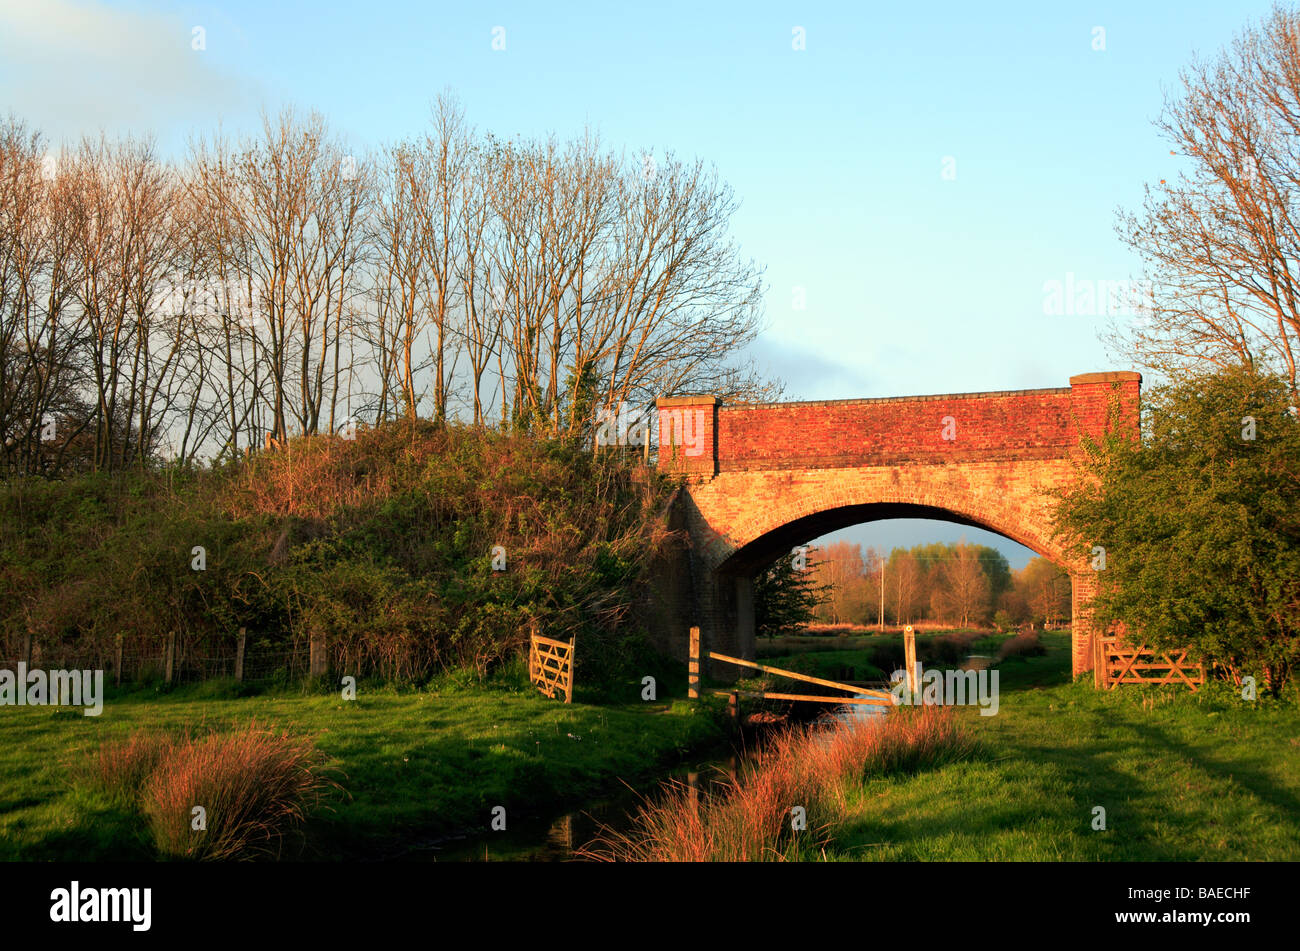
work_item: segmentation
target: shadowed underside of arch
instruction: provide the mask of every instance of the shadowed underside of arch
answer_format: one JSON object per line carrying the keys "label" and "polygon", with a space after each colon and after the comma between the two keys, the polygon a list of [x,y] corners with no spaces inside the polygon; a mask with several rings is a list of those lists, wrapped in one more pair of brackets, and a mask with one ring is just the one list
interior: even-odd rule
{"label": "shadowed underside of arch", "polygon": [[1023,545],[1063,567],[1069,566],[1058,548],[1047,543],[1035,532],[1021,528],[995,526],[989,521],[935,506],[893,502],[869,502],[813,512],[776,526],[738,548],[716,568],[720,575],[739,575],[752,577],[795,548],[814,539],[851,526],[892,519],[929,519],[964,525],[992,532]]}

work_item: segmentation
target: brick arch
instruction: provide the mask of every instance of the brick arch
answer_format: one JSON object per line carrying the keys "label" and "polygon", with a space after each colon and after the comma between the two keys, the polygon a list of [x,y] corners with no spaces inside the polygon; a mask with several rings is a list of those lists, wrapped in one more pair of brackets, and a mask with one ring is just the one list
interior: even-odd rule
{"label": "brick arch", "polygon": [[1111,372],[1073,376],[1067,388],[896,398],[725,406],[715,397],[683,397],[659,400],[659,467],[679,474],[685,482],[674,517],[691,540],[650,624],[662,647],[675,654],[683,650],[685,626],[697,623],[711,648],[749,658],[754,656],[752,581],[754,573],[793,546],[848,525],[891,517],[932,517],[987,529],[1025,545],[1069,571],[1073,582],[1073,665],[1075,674],[1092,668],[1092,634],[1086,607],[1094,585],[1088,566],[1072,561],[1054,530],[1051,492],[1075,480],[1074,459],[1083,435],[1097,436],[1112,424],[1136,438],[1141,377],[1135,372]]}
{"label": "brick arch", "polygon": [[771,511],[766,518],[745,526],[735,540],[737,546],[717,564],[716,571],[725,575],[753,575],[796,547],[833,532],[856,525],[891,519],[929,519],[964,525],[992,532],[1022,545],[1067,570],[1075,568],[1057,540],[1047,538],[1038,527],[1015,523],[1008,513],[981,506],[973,499],[916,502],[900,498],[876,497],[869,500],[831,503],[831,507],[814,498],[799,499]]}

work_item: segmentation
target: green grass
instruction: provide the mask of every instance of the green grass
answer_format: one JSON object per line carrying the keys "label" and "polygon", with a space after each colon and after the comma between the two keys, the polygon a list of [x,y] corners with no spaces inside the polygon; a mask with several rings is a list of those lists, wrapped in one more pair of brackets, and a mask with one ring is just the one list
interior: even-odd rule
{"label": "green grass", "polygon": [[[1089,677],[1070,682],[1069,633],[1051,632],[1041,637],[1049,652],[1043,658],[1010,658],[999,667],[1001,703],[997,716],[980,717],[975,709],[964,710],[982,747],[976,759],[910,775],[868,778],[853,787],[825,857],[834,860],[1219,861],[1300,859],[1300,710],[1293,703],[1247,703],[1215,684],[1195,695],[1185,689],[1125,687],[1105,694],[1094,690]],[[1092,830],[1095,806],[1105,808],[1106,831]]]}
{"label": "green grass", "polygon": [[[404,843],[488,825],[491,807],[504,804],[511,819],[580,804],[618,785],[655,777],[675,758],[721,737],[715,714],[683,703],[561,704],[507,683],[488,687],[447,676],[425,690],[362,687],[357,701],[284,690],[242,697],[217,682],[165,693],[144,689],[111,695],[99,719],[70,710],[7,707],[0,710],[0,860],[155,858],[142,819],[127,806],[70,781],[75,769],[102,742],[140,728],[181,731],[239,727],[251,719],[313,737],[350,795],[309,821],[305,856],[330,858],[390,854]],[[851,785],[825,857],[834,860],[1300,860],[1300,708],[1277,702],[1244,703],[1227,689],[1183,690],[1127,687],[1099,694],[1088,679],[1070,682],[1068,632],[1043,634],[1046,657],[1009,659],[1001,664],[999,714],[982,718],[974,708],[961,711],[981,745],[974,759],[910,774],[871,777]],[[817,663],[852,665],[865,659],[826,654]],[[1091,829],[1096,805],[1106,808],[1106,831]]]}
{"label": "green grass", "polygon": [[[786,669],[809,674],[827,679],[860,682],[874,682],[888,679],[888,673],[866,660],[862,652],[833,650],[802,654],[788,661]],[[797,686],[790,681],[777,678],[777,682],[783,685],[780,689]]]}
{"label": "green grass", "polygon": [[885,634],[873,635],[830,636],[826,635],[792,635],[770,638],[761,638],[757,641],[756,650],[759,660],[817,652],[838,651],[859,651],[867,649],[873,644],[886,640],[896,640],[901,644],[901,636]]}
{"label": "green grass", "polygon": [[102,743],[142,728],[175,731],[237,728],[252,720],[314,738],[348,795],[335,798],[308,822],[304,856],[334,858],[392,853],[413,840],[488,826],[492,806],[505,805],[509,816],[535,815],[561,803],[577,803],[618,783],[651,777],[686,751],[719,740],[722,730],[714,713],[681,702],[610,705],[566,704],[506,686],[466,688],[449,676],[428,690],[361,687],[356,701],[344,701],[335,694],[303,694],[289,690],[244,697],[229,696],[212,683],[165,693],[138,690],[110,695],[100,718],[55,708],[7,707],[0,711],[0,860],[155,859],[143,818],[128,805],[72,781],[81,763]]}

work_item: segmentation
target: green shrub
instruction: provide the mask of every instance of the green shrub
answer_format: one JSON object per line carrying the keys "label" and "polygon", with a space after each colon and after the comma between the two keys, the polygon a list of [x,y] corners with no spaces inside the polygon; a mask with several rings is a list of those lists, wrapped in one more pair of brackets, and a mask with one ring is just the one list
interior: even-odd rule
{"label": "green shrub", "polygon": [[[549,637],[580,639],[579,677],[590,685],[612,684],[647,664],[647,650],[630,623],[641,583],[663,535],[654,517],[671,487],[665,479],[636,479],[619,454],[594,455],[575,445],[477,429],[419,422],[388,425],[360,432],[354,441],[315,436],[209,470],[74,476],[63,482],[19,480],[0,486],[0,656],[17,656],[29,627],[46,657],[74,667],[111,658],[120,632],[128,657],[159,658],[172,631],[179,633],[179,664],[196,655],[233,657],[237,630],[247,629],[250,655],[277,656],[324,635],[331,669],[356,676],[415,682],[463,666],[484,677],[523,653],[532,621]],[[192,548],[206,548],[206,571],[191,569]],[[493,570],[493,547],[505,549],[506,570]]]}

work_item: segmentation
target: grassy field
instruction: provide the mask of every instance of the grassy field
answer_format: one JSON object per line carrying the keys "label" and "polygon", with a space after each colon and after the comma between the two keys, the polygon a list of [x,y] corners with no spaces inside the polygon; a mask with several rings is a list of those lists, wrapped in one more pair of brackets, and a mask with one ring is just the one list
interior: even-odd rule
{"label": "grassy field", "polygon": [[[235,698],[227,685],[212,683],[165,693],[143,689],[111,696],[99,719],[70,710],[7,707],[0,711],[0,860],[155,858],[140,815],[75,781],[77,767],[98,744],[141,728],[178,731],[233,728],[253,720],[314,738],[346,791],[309,822],[306,838],[285,853],[314,858],[393,855],[447,833],[486,828],[493,805],[505,805],[512,823],[586,801],[627,781],[649,780],[682,755],[722,740],[717,714],[682,703],[560,705],[508,679],[487,687],[448,677],[422,690],[362,689],[356,701],[289,690]],[[849,783],[828,847],[805,858],[840,860],[1300,860],[1300,708],[1294,703],[1246,703],[1224,688],[1199,693],[1135,687],[1102,694],[1069,678],[1069,633],[1044,634],[1047,655],[1001,662],[999,713],[983,718],[971,707],[958,711],[980,743],[973,758],[917,772],[874,775]],[[797,665],[828,673],[874,674],[865,652],[839,650],[800,654]],[[1105,809],[1106,830],[1092,829],[1097,806]],[[997,652],[996,637],[977,641],[979,652]]]}
{"label": "grassy field", "polygon": [[683,703],[594,705],[547,700],[528,687],[460,685],[448,677],[427,690],[361,689],[355,701],[344,701],[335,694],[298,694],[291,691],[243,697],[224,695],[229,688],[215,682],[165,693],[146,690],[110,696],[100,717],[86,717],[78,710],[8,706],[0,710],[0,860],[152,859],[156,856],[139,815],[74,781],[78,764],[105,740],[137,730],[227,729],[253,720],[314,738],[346,792],[311,820],[297,856],[333,858],[386,855],[442,834],[488,826],[492,806],[503,805],[511,819],[541,813],[560,803],[573,803],[627,780],[651,777],[684,753],[721,739],[721,727],[714,715]]}
{"label": "grassy field", "polygon": [[[1293,703],[1247,703],[1226,689],[1207,689],[1196,695],[1167,688],[1126,688],[1099,694],[1088,681],[1070,682],[1069,633],[1044,634],[1045,657],[1007,659],[1000,666],[1001,705],[996,716],[980,717],[973,708],[964,711],[981,745],[974,759],[915,774],[870,777],[852,787],[826,857],[833,860],[1011,860],[1026,861],[1173,860],[1300,860],[1300,709]],[[1093,831],[1094,806],[1105,808],[1105,831]],[[835,664],[852,664],[852,658],[838,655]]]}

